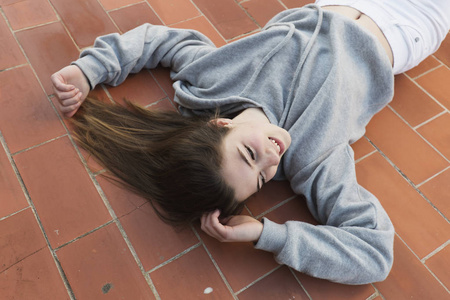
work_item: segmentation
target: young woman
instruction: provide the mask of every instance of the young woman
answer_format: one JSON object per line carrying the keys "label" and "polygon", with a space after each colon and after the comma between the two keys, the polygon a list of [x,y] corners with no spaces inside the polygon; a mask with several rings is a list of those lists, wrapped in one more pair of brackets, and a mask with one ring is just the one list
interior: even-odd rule
{"label": "young woman", "polygon": [[[61,111],[70,118],[81,108],[74,121],[80,143],[101,160],[107,168],[152,202],[163,218],[170,221],[187,221],[201,216],[202,230],[222,241],[253,241],[256,248],[273,252],[277,261],[310,275],[342,283],[359,284],[383,280],[392,267],[394,228],[376,197],[357,184],[351,144],[362,136],[369,120],[393,98],[393,75],[411,68],[437,49],[450,28],[450,5],[448,1],[403,0],[393,1],[347,0],[337,1],[319,0],[316,4],[285,11],[274,17],[261,32],[217,49],[207,38],[195,31],[144,25],[122,35],[113,34],[98,38],[93,48],[83,51],[79,60],[52,75],[55,93],[59,99]],[[148,112],[130,104],[128,109],[105,105],[89,100],[81,106],[88,92],[99,83],[118,85],[130,74],[159,65],[170,68],[180,115]],[[248,197],[272,179],[287,179],[296,193],[305,195],[310,212],[323,225],[317,226],[295,221],[277,224],[265,218],[260,222],[248,216],[231,216]]]}

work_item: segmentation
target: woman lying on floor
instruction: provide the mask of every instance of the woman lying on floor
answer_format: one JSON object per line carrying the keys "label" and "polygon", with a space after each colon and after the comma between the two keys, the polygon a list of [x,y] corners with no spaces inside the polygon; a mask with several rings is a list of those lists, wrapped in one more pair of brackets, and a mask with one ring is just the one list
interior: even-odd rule
{"label": "woman lying on floor", "polygon": [[[55,92],[59,99],[61,111],[69,118],[79,111],[73,119],[78,140],[113,173],[135,191],[149,200],[163,219],[174,224],[187,223],[200,217],[204,232],[222,241],[253,241],[256,248],[273,252],[277,261],[309,275],[341,283],[358,284],[384,280],[392,267],[394,229],[386,213],[376,198],[357,183],[351,144],[361,138],[370,119],[392,100],[393,92],[393,75],[410,69],[438,49],[450,27],[450,2],[446,0],[378,0],[318,0],[316,4],[285,11],[274,17],[261,32],[219,48],[215,47],[206,37],[196,31],[174,29],[146,24],[122,35],[112,34],[98,38],[93,48],[83,51],[79,59],[51,76]],[[129,103],[127,108],[116,105],[107,105],[91,99],[85,100],[89,90],[101,83],[117,86],[130,74],[145,68],[155,68],[158,64],[170,68],[179,112],[151,112]],[[309,210],[321,225],[316,226],[295,220],[278,225],[266,218],[260,221],[248,216],[236,215],[246,199],[272,179],[289,180],[293,191],[306,197]]]}

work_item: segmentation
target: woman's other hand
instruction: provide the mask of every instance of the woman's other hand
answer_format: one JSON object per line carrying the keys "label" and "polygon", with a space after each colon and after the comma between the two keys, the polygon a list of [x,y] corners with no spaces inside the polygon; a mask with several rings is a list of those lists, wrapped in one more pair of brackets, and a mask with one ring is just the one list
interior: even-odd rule
{"label": "woman's other hand", "polygon": [[216,210],[212,212],[204,214],[201,219],[201,227],[204,232],[222,242],[257,242],[263,230],[263,224],[259,221],[249,216],[242,215],[232,216],[224,220],[219,220],[220,210]]}
{"label": "woman's other hand", "polygon": [[65,67],[51,76],[51,80],[53,85],[53,89],[55,94],[58,99],[60,111],[67,117],[72,117],[76,112],[86,98],[90,90],[90,87],[87,79],[79,67],[75,65],[71,65]]}

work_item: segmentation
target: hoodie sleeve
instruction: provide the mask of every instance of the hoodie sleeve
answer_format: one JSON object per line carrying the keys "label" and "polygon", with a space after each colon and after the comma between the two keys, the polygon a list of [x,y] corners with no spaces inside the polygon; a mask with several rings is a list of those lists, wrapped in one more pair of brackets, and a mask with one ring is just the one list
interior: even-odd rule
{"label": "hoodie sleeve", "polygon": [[114,33],[97,38],[93,48],[86,49],[81,54],[79,59],[73,63],[81,69],[88,79],[92,88],[100,83],[104,83],[115,86],[123,82],[130,73],[136,73],[145,68],[154,68],[159,64],[165,67],[170,67],[173,72],[178,72],[196,59],[214,50],[215,46],[210,40],[200,33],[194,30],[174,29],[163,26],[145,24],[136,28],[121,35]]}
{"label": "hoodie sleeve", "polygon": [[370,193],[357,183],[352,150],[348,144],[341,144],[319,158],[314,162],[302,169],[291,181],[291,185],[296,193],[305,195],[308,207],[313,215],[322,225],[316,225],[295,221],[289,221],[284,224],[277,224],[267,219],[263,219],[264,225],[263,232],[255,248],[273,252],[277,261],[309,275],[345,284],[364,284],[384,280],[388,275],[393,263],[393,251],[394,229],[390,220],[378,200]]}

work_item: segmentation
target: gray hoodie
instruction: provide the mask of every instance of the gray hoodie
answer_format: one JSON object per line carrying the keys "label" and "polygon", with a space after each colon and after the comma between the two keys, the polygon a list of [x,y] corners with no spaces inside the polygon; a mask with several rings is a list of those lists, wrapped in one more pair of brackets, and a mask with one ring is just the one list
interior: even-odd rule
{"label": "gray hoodie", "polygon": [[98,38],[93,48],[85,50],[74,64],[80,67],[93,87],[100,83],[117,85],[124,81],[129,73],[135,73],[144,68],[153,68],[160,64],[171,69],[171,76],[174,81],[175,100],[180,106],[180,112],[186,116],[214,112],[218,106],[223,114],[232,114],[249,107],[261,107],[272,123],[287,129],[292,138],[291,146],[284,156],[275,179],[288,179],[294,192],[306,196],[308,208],[321,226],[295,221],[278,224],[264,218],[264,230],[255,248],[273,252],[277,261],[309,275],[341,283],[360,284],[384,280],[392,267],[394,229],[386,213],[376,198],[357,183],[354,164],[354,156],[350,144],[361,137],[369,120],[391,100],[393,93],[393,74],[388,58],[376,39],[357,24],[340,15],[325,11],[312,4],[302,8],[284,11],[273,18],[261,32],[219,48],[215,47],[208,39],[196,31],[174,29],[146,24],[122,35],[112,34]]}

